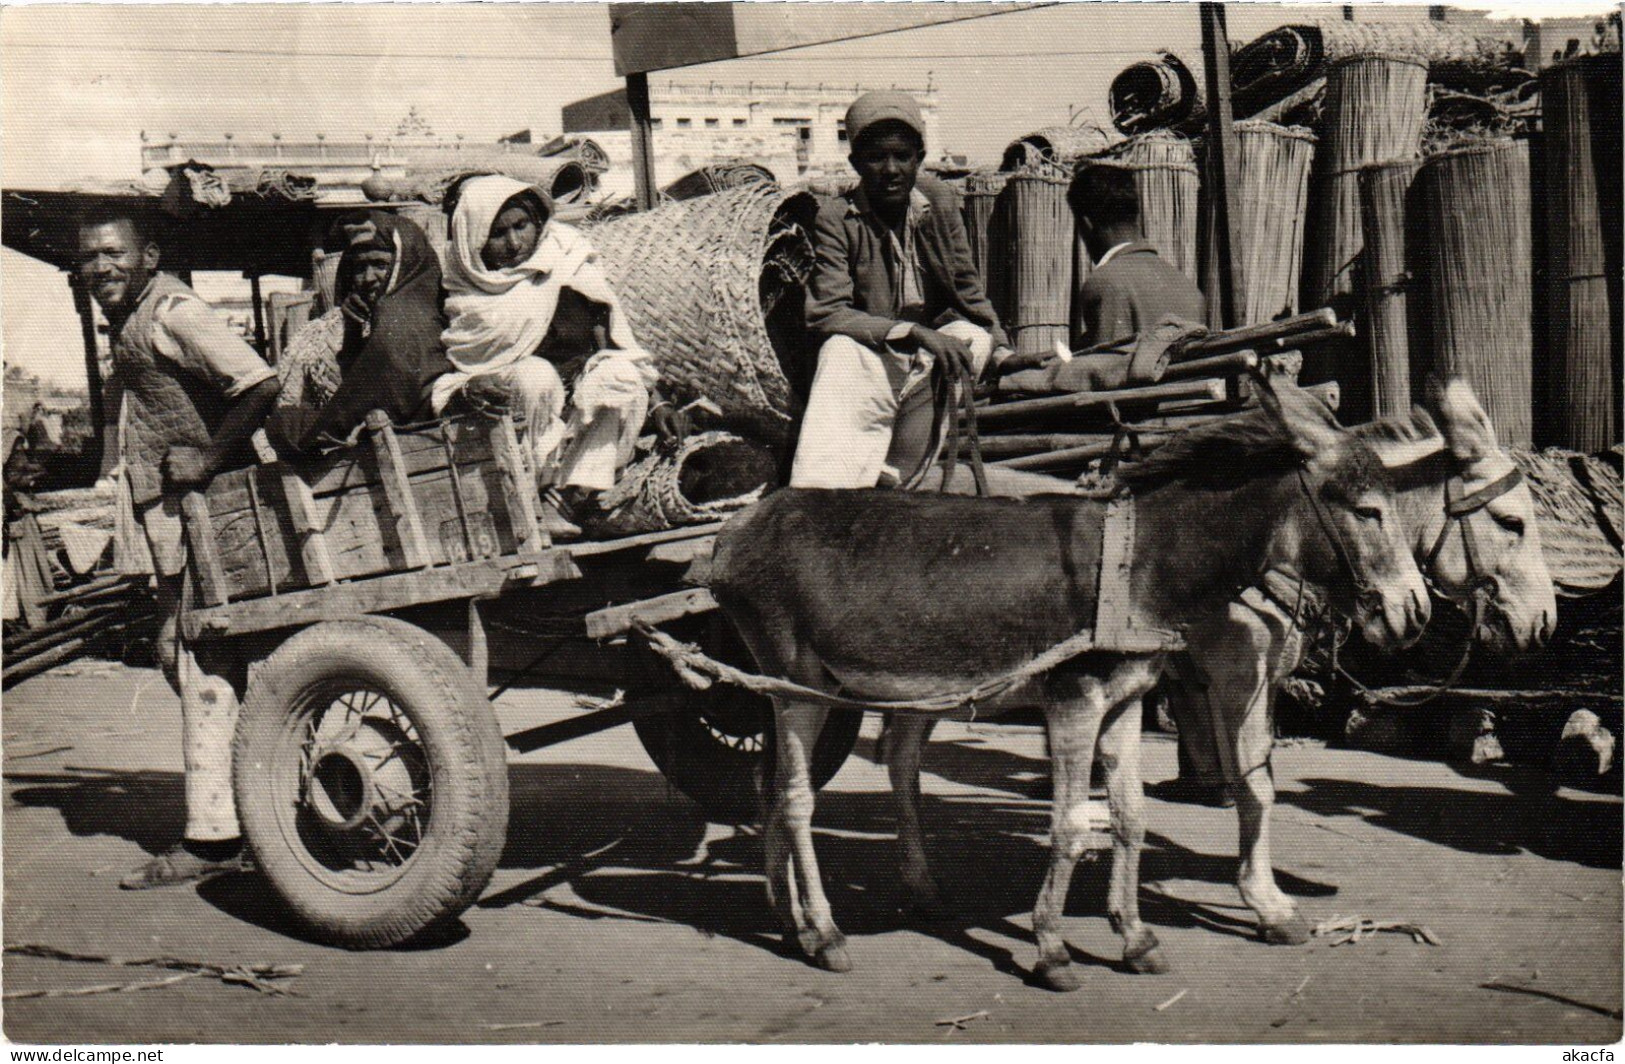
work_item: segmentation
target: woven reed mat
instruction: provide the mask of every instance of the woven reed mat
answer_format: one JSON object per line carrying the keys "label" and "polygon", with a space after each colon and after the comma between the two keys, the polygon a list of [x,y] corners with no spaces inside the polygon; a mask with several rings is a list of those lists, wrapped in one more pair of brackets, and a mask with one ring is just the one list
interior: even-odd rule
{"label": "woven reed mat", "polygon": [[709,164],[687,174],[661,189],[663,196],[675,201],[687,200],[729,189],[752,184],[775,182],[772,171],[747,159],[728,159]]}
{"label": "woven reed mat", "polygon": [[807,228],[816,206],[812,196],[788,192],[773,185],[755,184],[585,226],[641,345],[654,354],[663,381],[720,406],[726,424],[777,442],[787,437],[791,414],[791,389],[768,323],[774,308],[789,299],[799,321],[801,292],[813,258]]}
{"label": "woven reed mat", "polygon": [[599,498],[604,515],[590,519],[593,535],[627,535],[717,521],[758,500],[765,489],[777,480],[777,459],[768,447],[726,432],[714,431],[690,436],[674,454],[653,452],[629,465],[615,486]]}
{"label": "woven reed mat", "polygon": [[1511,456],[1523,472],[1536,503],[1544,557],[1560,593],[1572,596],[1593,592],[1608,586],[1622,570],[1622,555],[1618,538],[1625,529],[1625,495],[1620,470],[1620,447],[1611,450],[1612,460],[1553,448],[1538,452],[1509,448]]}

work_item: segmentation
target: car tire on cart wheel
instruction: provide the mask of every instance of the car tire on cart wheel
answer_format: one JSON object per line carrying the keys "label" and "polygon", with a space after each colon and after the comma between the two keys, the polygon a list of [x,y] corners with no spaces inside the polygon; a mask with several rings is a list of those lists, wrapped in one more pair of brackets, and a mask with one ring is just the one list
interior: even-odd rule
{"label": "car tire on cart wheel", "polygon": [[[683,708],[634,720],[634,729],[651,760],[674,787],[698,803],[711,819],[725,823],[751,822],[758,819],[764,787],[773,772],[774,719],[771,699],[719,682],[704,692],[691,692]],[[834,777],[854,749],[864,717],[861,712],[831,709],[814,749],[811,773],[814,789],[820,789]],[[730,630],[723,632],[713,625],[700,640],[707,653],[744,669],[753,666],[749,655]]]}
{"label": "car tire on cart wheel", "polygon": [[461,914],[487,885],[504,847],[508,812],[506,749],[490,704],[462,660],[435,636],[397,619],[368,617],[316,624],[293,635],[251,671],[234,745],[234,781],[240,820],[258,866],[297,918],[325,941],[351,948],[378,948],[401,944]]}

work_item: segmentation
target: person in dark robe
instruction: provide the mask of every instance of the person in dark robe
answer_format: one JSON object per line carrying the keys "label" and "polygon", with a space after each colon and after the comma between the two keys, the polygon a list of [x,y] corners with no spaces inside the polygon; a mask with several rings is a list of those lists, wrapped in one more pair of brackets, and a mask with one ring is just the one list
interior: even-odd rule
{"label": "person in dark robe", "polygon": [[[440,336],[445,327],[439,261],[422,230],[410,221],[380,210],[344,219],[339,225],[349,241],[341,257],[335,298],[342,339],[329,364],[321,349],[321,331],[312,334],[318,341],[310,350],[290,351],[290,373],[285,380],[285,397],[267,427],[278,449],[307,453],[321,446],[343,442],[373,409],[382,410],[397,424],[431,417],[429,397],[431,382],[451,369]],[[306,329],[323,329],[319,321]],[[340,332],[328,325],[330,337]]]}

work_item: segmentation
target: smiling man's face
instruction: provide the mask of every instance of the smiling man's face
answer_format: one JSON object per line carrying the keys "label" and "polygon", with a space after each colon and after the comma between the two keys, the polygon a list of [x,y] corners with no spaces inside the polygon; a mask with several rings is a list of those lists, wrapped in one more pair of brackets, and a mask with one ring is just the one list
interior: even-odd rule
{"label": "smiling man's face", "polygon": [[859,176],[865,195],[873,206],[898,208],[906,205],[915,185],[923,154],[918,138],[899,123],[887,122],[865,134],[850,156],[850,161]]}
{"label": "smiling man's face", "polygon": [[128,311],[140,297],[160,261],[157,244],[142,239],[133,224],[125,219],[83,226],[79,234],[79,275],[90,293],[107,313]]}

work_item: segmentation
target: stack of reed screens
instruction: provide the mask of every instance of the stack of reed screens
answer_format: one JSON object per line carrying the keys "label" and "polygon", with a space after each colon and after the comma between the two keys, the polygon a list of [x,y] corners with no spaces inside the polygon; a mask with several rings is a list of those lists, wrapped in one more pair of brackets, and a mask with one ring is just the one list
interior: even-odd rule
{"label": "stack of reed screens", "polygon": [[[1540,77],[1544,122],[1547,331],[1543,372],[1547,407],[1542,418],[1542,443],[1585,452],[1598,452],[1619,439],[1619,349],[1618,256],[1620,58],[1616,54],[1579,57],[1547,68]],[[1608,110],[1612,110],[1612,142],[1598,135],[1609,125]],[[1606,244],[1611,233],[1615,245],[1611,263]],[[1605,204],[1612,207],[1612,229],[1605,220]]]}
{"label": "stack of reed screens", "polygon": [[1240,253],[1246,296],[1241,325],[1260,323],[1297,313],[1309,177],[1317,139],[1307,131],[1259,121],[1245,121],[1234,124],[1239,149]]}
{"label": "stack of reed screens", "polygon": [[[1363,244],[1358,175],[1362,166],[1415,155],[1419,151],[1426,114],[1426,60],[1403,54],[1369,54],[1342,60],[1329,66],[1320,142],[1311,183],[1300,304],[1306,308],[1332,307],[1342,318],[1353,314],[1356,305],[1355,266]],[[1372,386],[1362,344],[1353,342],[1320,344],[1305,352],[1304,384],[1336,380],[1343,386],[1343,420],[1357,423],[1370,417]]]}
{"label": "stack of reed screens", "polygon": [[1018,354],[1052,351],[1056,342],[1068,343],[1074,291],[1073,276],[1076,228],[1067,200],[1068,180],[1050,172],[1034,170],[1011,173],[999,198],[994,234],[1008,236],[1003,253],[995,244],[989,253],[996,259],[1003,255],[1010,264],[1005,284],[998,285],[1008,306],[999,309]]}
{"label": "stack of reed screens", "polygon": [[1528,144],[1503,138],[1444,152],[1425,160],[1412,188],[1410,209],[1420,212],[1415,232],[1426,235],[1426,244],[1413,249],[1412,268],[1418,275],[1418,296],[1425,297],[1431,340],[1426,351],[1412,351],[1413,388],[1429,375],[1463,377],[1476,392],[1504,445],[1529,446],[1532,432],[1532,270]]}
{"label": "stack of reed screens", "polygon": [[811,265],[810,226],[817,202],[808,194],[786,192],[771,184],[757,183],[594,224],[585,229],[642,345],[654,355],[663,381],[717,403],[729,425],[775,442],[787,438],[792,412],[791,377],[801,374],[803,353],[794,348],[793,331],[774,326],[784,315],[800,320],[802,287]]}
{"label": "stack of reed screens", "polygon": [[1142,235],[1155,246],[1162,258],[1194,280],[1199,275],[1197,238],[1199,197],[1199,180],[1193,147],[1188,139],[1164,131],[1130,138],[1106,152],[1090,158],[1089,164],[1122,166],[1134,172],[1139,200]]}
{"label": "stack of reed screens", "polygon": [[1363,167],[1359,178],[1360,206],[1364,244],[1361,272],[1364,290],[1364,314],[1360,330],[1365,338],[1371,364],[1372,413],[1375,418],[1396,417],[1408,414],[1412,405],[1410,340],[1409,279],[1407,268],[1407,199],[1420,162],[1410,158]]}

